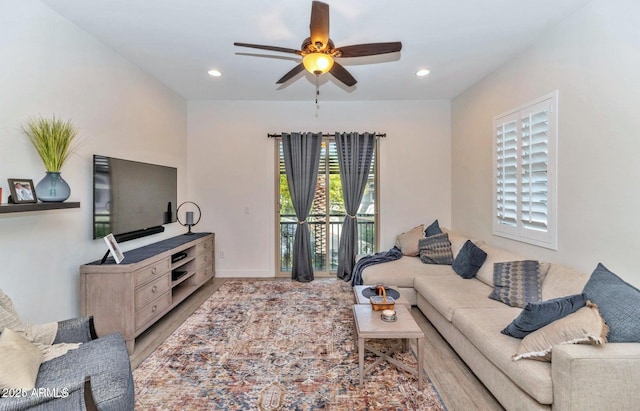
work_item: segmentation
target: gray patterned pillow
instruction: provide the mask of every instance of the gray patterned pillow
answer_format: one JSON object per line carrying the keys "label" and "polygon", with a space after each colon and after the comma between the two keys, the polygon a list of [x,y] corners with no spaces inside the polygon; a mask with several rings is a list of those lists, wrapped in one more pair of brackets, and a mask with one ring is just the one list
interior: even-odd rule
{"label": "gray patterned pillow", "polygon": [[494,288],[489,298],[499,301],[511,306],[523,308],[528,303],[541,301],[541,285],[546,273],[541,274],[540,263],[534,260],[525,260],[521,261],[517,261],[498,263],[494,263]]}
{"label": "gray patterned pillow", "polygon": [[418,244],[419,248],[419,253],[421,261],[426,264],[434,264],[451,265],[453,261],[453,255],[451,249],[451,244],[448,238],[448,233],[442,233],[420,239]]}

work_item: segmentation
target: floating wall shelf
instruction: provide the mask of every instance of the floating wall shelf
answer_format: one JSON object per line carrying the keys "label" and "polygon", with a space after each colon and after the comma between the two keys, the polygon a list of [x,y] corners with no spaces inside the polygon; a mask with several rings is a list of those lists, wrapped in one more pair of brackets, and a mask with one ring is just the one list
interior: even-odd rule
{"label": "floating wall shelf", "polygon": [[37,211],[59,209],[80,208],[80,202],[64,202],[60,203],[35,203],[13,204],[0,204],[0,214],[7,213],[13,213],[24,212]]}

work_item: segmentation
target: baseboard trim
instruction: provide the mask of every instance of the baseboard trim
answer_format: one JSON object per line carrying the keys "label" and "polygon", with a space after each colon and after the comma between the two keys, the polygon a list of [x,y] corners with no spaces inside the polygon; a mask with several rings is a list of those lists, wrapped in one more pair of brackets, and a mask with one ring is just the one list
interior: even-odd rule
{"label": "baseboard trim", "polygon": [[216,269],[215,273],[215,277],[222,278],[274,278],[276,277],[274,272],[269,270],[220,270]]}

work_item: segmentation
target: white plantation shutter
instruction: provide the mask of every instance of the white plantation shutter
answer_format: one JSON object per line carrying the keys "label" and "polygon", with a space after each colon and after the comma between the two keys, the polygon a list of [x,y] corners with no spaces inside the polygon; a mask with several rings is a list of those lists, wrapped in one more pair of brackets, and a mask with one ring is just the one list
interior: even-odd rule
{"label": "white plantation shutter", "polygon": [[557,92],[494,118],[495,167],[494,180],[495,191],[494,208],[494,234],[550,248],[557,250],[555,192],[555,173],[557,134]]}
{"label": "white plantation shutter", "polygon": [[506,121],[498,124],[496,131],[497,142],[496,151],[497,156],[496,171],[496,193],[497,199],[495,212],[499,224],[514,227],[517,225],[517,160],[518,156],[517,121],[509,119],[503,119]]}

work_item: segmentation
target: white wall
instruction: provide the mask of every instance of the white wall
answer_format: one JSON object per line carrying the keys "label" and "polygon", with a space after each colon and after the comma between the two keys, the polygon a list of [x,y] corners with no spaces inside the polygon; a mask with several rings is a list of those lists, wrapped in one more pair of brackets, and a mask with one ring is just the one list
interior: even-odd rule
{"label": "white wall", "polygon": [[[11,297],[24,321],[38,322],[58,320],[79,315],[79,265],[101,258],[106,249],[103,240],[92,240],[91,220],[92,212],[92,177],[91,158],[94,153],[177,167],[179,174],[178,202],[186,200],[186,136],[187,106],[183,99],[38,1],[23,0],[0,2],[0,131],[0,185],[3,189],[2,203],[6,203],[8,195],[7,177],[31,178],[36,183],[44,176],[45,170],[35,151],[19,130],[21,123],[30,116],[41,115],[72,119],[78,126],[84,143],[61,171],[73,190],[69,201],[81,201],[81,209],[60,210],[0,215],[0,288]],[[171,224],[163,234],[122,244],[125,250],[170,236],[184,230],[177,224]]]}
{"label": "white wall", "polygon": [[312,100],[306,102],[227,102],[199,101],[189,102],[189,191],[196,202],[204,207],[202,221],[197,229],[216,232],[216,276],[273,276],[275,269],[274,177],[275,167],[274,140],[267,138],[267,133],[279,133],[283,131],[319,131],[330,133],[337,131],[370,131],[387,132],[387,137],[381,140],[380,165],[381,217],[380,248],[385,251],[393,246],[396,235],[421,223],[429,224],[437,217],[443,225],[450,225],[451,196],[450,159],[450,106],[448,101],[332,102],[321,102],[317,113]]}
{"label": "white wall", "polygon": [[[640,285],[640,277],[635,254],[640,247],[640,185],[640,163],[637,156],[640,151],[640,116],[636,113],[640,95],[640,27],[638,20],[640,4],[631,0],[610,1],[596,0],[565,20],[530,49],[452,100],[452,176],[453,180],[452,211],[453,227],[463,233],[535,258],[564,263],[590,273],[599,261],[634,285]],[[492,213],[492,119],[495,115],[546,94],[559,89],[558,185],[559,247],[556,252],[497,237],[491,235]]]}

